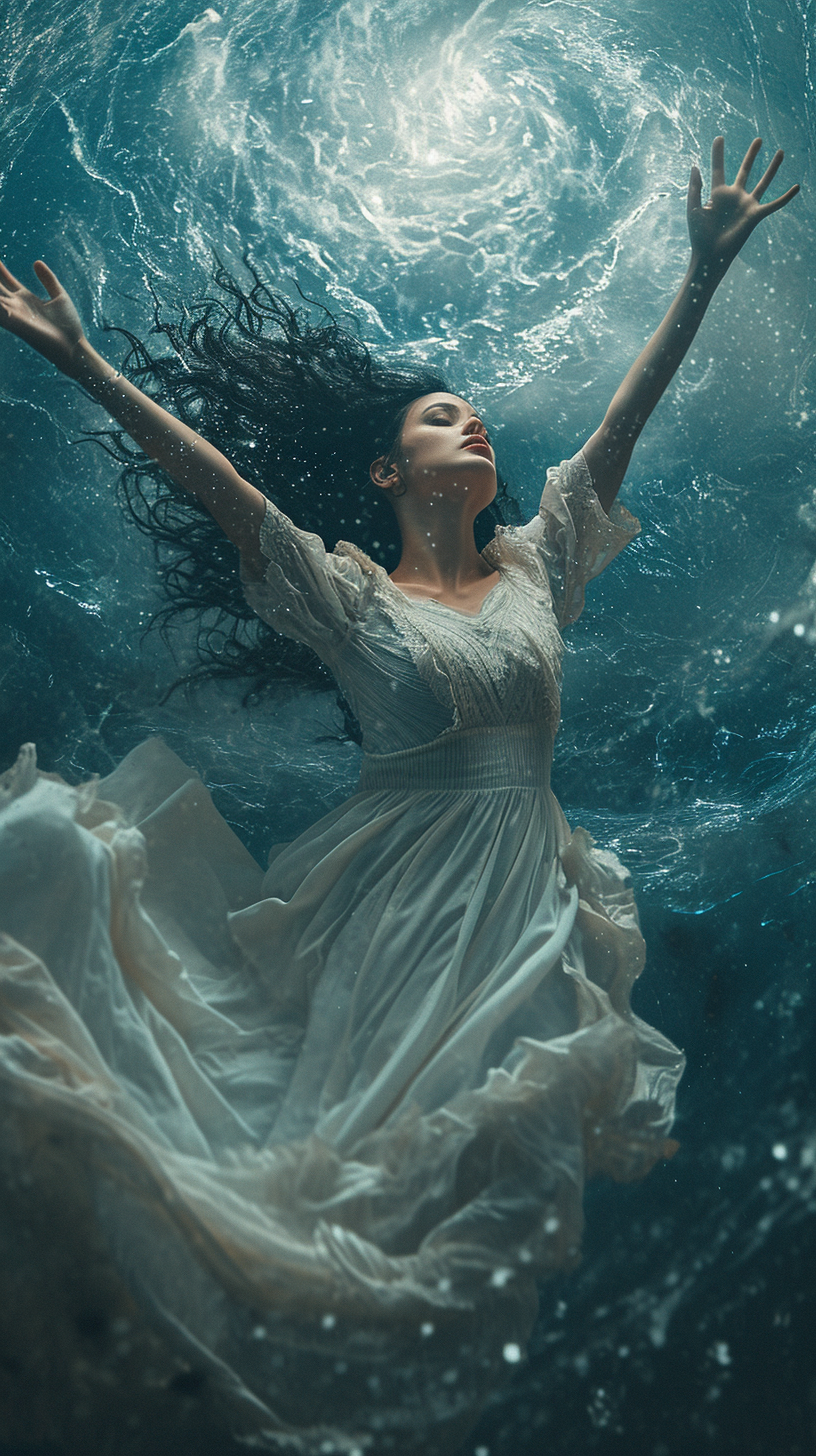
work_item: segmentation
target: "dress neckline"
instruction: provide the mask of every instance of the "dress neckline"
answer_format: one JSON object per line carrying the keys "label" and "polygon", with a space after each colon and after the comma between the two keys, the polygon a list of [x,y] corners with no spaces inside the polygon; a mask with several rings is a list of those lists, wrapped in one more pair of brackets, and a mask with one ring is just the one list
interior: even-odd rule
{"label": "dress neckline", "polygon": [[443,612],[452,612],[454,617],[466,617],[473,622],[484,612],[485,606],[503,584],[504,576],[498,573],[498,580],[484,595],[479,603],[479,612],[460,612],[459,607],[453,607],[446,601],[437,601],[437,597],[409,597],[407,592],[397,585],[386,572],[386,581],[391,582],[391,587],[401,596],[403,601],[410,601],[419,607],[442,607]]}
{"label": "dress neckline", "polygon": [[383,566],[376,562],[356,544],[339,540],[335,548],[335,553],[350,557],[360,563],[380,584],[385,583],[386,589],[402,600],[422,606],[431,605],[436,608],[448,611],[459,617],[476,621],[482,614],[487,603],[505,582],[505,574],[499,567],[493,566],[493,570],[498,572],[499,579],[481,601],[478,612],[468,613],[432,598],[419,598],[408,596],[392,579]]}
{"label": "dress neckline", "polygon": [[421,606],[429,605],[446,610],[466,619],[476,620],[481,616],[488,601],[502,585],[504,581],[503,573],[499,573],[499,579],[483,597],[476,612],[466,612],[431,597],[424,598],[411,596],[403,591],[386,573],[386,577],[392,588],[403,599]]}

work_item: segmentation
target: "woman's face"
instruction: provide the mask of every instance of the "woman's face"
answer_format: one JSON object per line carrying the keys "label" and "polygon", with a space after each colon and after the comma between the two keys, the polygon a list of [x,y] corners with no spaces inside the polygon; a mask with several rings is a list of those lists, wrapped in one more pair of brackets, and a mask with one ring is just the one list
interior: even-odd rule
{"label": "woman's face", "polygon": [[471,506],[475,515],[494,499],[497,487],[495,457],[482,420],[467,401],[451,394],[437,393],[424,396],[412,402],[404,423],[392,473],[384,480],[372,470],[378,483],[396,487],[395,498],[402,493],[425,499],[444,497],[451,500],[462,497]]}

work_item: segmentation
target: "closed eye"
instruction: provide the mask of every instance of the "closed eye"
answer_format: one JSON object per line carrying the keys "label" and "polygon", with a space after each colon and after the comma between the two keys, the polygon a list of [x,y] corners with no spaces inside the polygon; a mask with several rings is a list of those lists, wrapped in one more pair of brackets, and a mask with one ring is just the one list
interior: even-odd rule
{"label": "closed eye", "polygon": [[[443,410],[438,415],[429,414],[425,416],[425,422],[434,425],[452,425],[454,421],[450,414]],[[485,439],[491,444],[491,438],[489,433],[485,430]]]}

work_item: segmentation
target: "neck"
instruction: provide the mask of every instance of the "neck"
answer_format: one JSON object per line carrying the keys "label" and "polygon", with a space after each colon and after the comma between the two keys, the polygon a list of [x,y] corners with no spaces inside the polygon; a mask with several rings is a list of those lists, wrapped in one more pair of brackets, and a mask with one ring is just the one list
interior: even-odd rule
{"label": "neck", "polygon": [[429,501],[412,500],[409,506],[399,499],[395,502],[402,541],[402,551],[399,563],[391,577],[398,584],[420,587],[432,592],[449,591],[454,593],[492,572],[476,548],[471,514],[462,510],[458,502],[447,501],[442,495]]}

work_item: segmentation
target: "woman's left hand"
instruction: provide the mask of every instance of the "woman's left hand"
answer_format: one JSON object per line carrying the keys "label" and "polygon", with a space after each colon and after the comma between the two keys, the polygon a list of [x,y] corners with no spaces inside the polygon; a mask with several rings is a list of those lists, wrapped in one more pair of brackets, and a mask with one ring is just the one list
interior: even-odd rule
{"label": "woman's left hand", "polygon": [[725,271],[754,229],[764,218],[788,204],[800,190],[798,183],[773,202],[761,202],[784,157],[782,150],[776,152],[764,174],[751,192],[745,189],[749,174],[762,145],[761,139],[755,139],[746,153],[733,185],[726,184],[724,166],[724,138],[716,137],[712,145],[711,164],[711,189],[709,201],[701,206],[702,176],[696,164],[691,171],[687,201],[687,215],[693,261]]}

